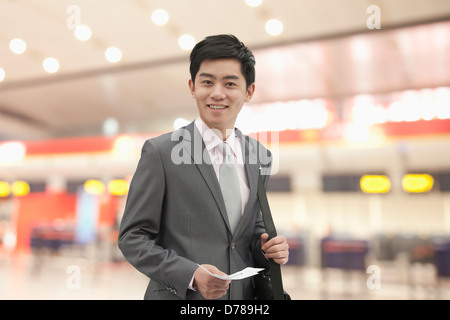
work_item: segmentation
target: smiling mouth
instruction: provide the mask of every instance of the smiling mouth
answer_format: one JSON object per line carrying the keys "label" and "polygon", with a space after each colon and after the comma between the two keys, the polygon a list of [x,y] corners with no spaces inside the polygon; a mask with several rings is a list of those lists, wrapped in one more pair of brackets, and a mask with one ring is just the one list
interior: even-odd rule
{"label": "smiling mouth", "polygon": [[222,110],[226,108],[227,108],[227,106],[213,105],[207,105],[210,109],[215,110]]}

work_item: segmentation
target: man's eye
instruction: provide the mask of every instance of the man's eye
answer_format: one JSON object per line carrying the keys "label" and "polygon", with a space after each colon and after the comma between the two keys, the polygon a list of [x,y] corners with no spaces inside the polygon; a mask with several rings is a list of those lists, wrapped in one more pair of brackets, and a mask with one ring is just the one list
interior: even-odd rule
{"label": "man's eye", "polygon": [[206,85],[210,85],[213,83],[209,80],[205,80],[201,82]]}
{"label": "man's eye", "polygon": [[232,82],[228,82],[227,84],[226,82],[226,86],[236,86],[236,84]]}

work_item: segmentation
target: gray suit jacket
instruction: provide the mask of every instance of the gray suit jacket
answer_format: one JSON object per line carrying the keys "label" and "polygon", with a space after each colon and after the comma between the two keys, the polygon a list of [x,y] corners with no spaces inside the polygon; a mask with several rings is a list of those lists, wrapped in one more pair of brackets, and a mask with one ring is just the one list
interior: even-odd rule
{"label": "gray suit jacket", "polygon": [[[260,163],[264,171],[263,177],[267,186],[271,162],[271,153],[257,141],[244,135],[236,129],[237,136],[241,139],[250,192],[248,203],[235,233],[231,233],[224,202],[218,181],[201,136],[193,122],[187,126],[173,132],[146,141],[135,173],[130,186],[124,214],[121,222],[119,236],[119,247],[127,260],[136,268],[151,279],[144,297],[146,299],[203,299],[199,292],[187,289],[198,264],[211,264],[227,274],[231,274],[256,263],[261,266],[265,266],[265,260],[261,250],[260,235],[265,232],[257,198],[257,186]],[[253,299],[253,291],[252,278],[232,282],[227,294],[222,299]]]}

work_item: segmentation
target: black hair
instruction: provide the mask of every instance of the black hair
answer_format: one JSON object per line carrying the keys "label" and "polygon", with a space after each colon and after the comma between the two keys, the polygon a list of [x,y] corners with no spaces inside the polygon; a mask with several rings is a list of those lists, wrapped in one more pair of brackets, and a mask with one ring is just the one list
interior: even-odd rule
{"label": "black hair", "polygon": [[239,40],[233,35],[222,34],[218,35],[209,36],[197,44],[193,49],[190,56],[190,72],[192,81],[195,82],[195,78],[202,62],[208,59],[233,58],[239,60],[241,64],[241,69],[246,81],[247,88],[253,83],[255,82],[255,59],[251,51]]}

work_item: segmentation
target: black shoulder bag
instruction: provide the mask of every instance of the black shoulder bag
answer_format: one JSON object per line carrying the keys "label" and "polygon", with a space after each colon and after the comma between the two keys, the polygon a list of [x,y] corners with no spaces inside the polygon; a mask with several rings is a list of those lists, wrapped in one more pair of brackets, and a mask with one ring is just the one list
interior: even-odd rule
{"label": "black shoulder bag", "polygon": [[[268,259],[269,267],[264,270],[254,277],[255,293],[255,300],[291,300],[289,294],[284,291],[283,287],[281,271],[280,265],[273,261],[273,259]],[[266,230],[269,236],[269,240],[277,236],[276,229],[272,217],[265,189],[260,169],[257,193],[261,212]]]}

